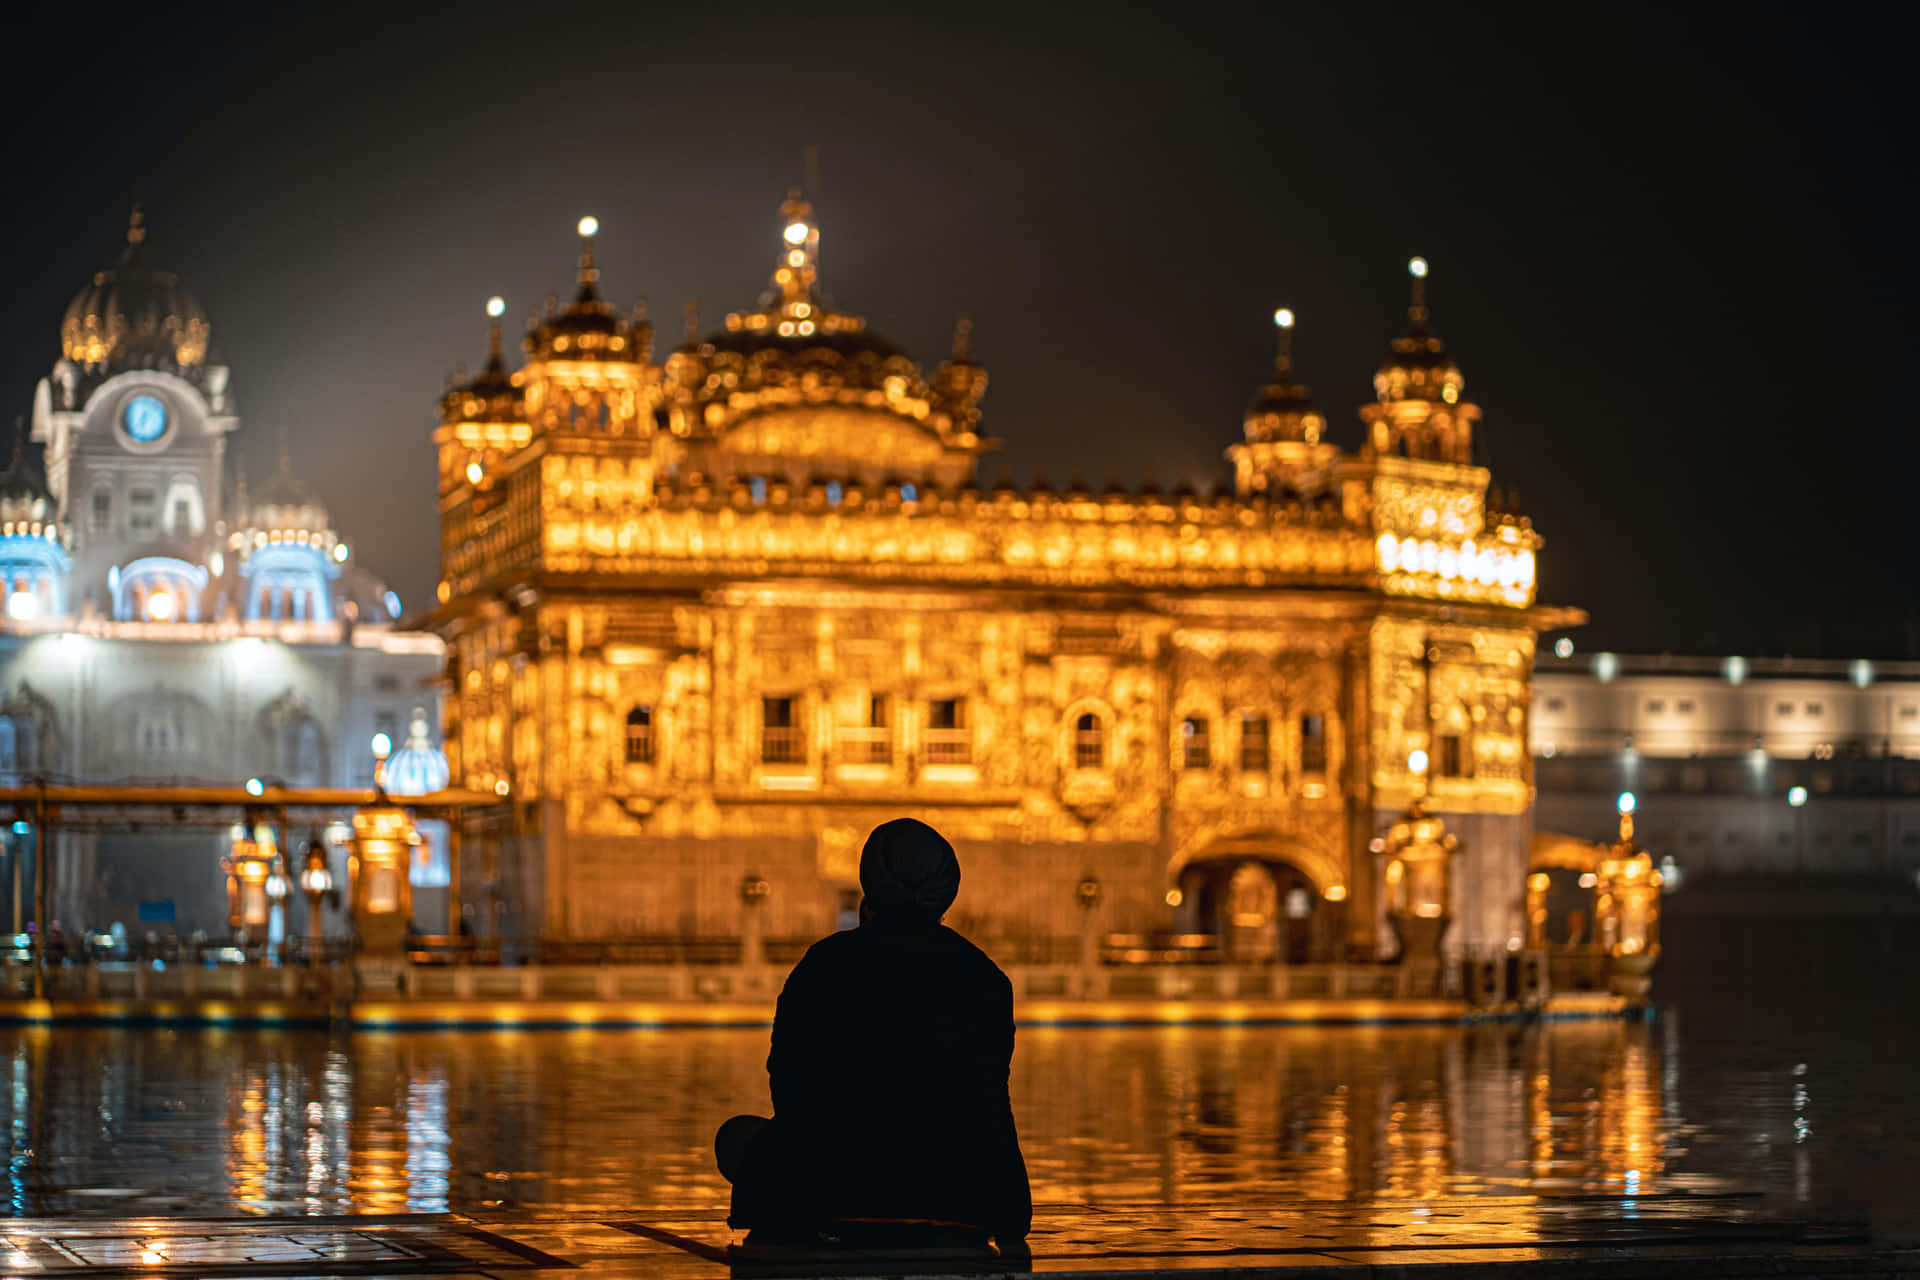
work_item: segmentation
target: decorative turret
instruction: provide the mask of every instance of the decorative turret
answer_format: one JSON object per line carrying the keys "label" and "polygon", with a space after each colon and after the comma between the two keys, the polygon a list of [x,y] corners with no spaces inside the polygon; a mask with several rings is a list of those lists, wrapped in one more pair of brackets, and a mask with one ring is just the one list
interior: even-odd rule
{"label": "decorative turret", "polygon": [[1408,334],[1394,340],[1374,379],[1378,402],[1360,410],[1369,430],[1366,450],[1375,456],[1392,455],[1465,466],[1472,464],[1472,429],[1480,414],[1477,407],[1464,401],[1464,378],[1440,339],[1430,332],[1426,292],[1429,265],[1423,257],[1413,257],[1408,264],[1411,293]]}
{"label": "decorative turret", "polygon": [[15,622],[28,622],[64,613],[71,560],[69,554],[70,532],[59,516],[41,467],[31,455],[23,424],[17,422],[11,459],[4,472],[0,472],[0,597],[7,618]]}
{"label": "decorative turret", "polygon": [[646,321],[644,303],[638,305],[631,322],[602,298],[598,286],[600,273],[595,262],[594,244],[599,228],[598,218],[588,214],[577,223],[580,246],[577,290],[570,304],[543,318],[529,333],[523,346],[533,360],[610,361],[644,363],[652,340],[652,326]]}
{"label": "decorative turret", "polygon": [[253,495],[242,490],[237,528],[228,541],[239,576],[240,613],[247,620],[300,621],[330,621],[334,613],[332,583],[340,574],[349,550],[332,528],[326,506],[296,477],[284,447],[275,474]]}
{"label": "decorative turret", "polygon": [[384,789],[389,796],[398,797],[424,796],[446,789],[450,779],[449,765],[444,752],[434,746],[429,731],[427,714],[424,708],[415,707],[410,718],[408,737],[400,748],[386,759],[383,773]]}
{"label": "decorative turret", "polygon": [[1323,442],[1326,421],[1314,406],[1307,387],[1293,380],[1292,338],[1296,320],[1294,311],[1283,307],[1272,313],[1277,336],[1274,380],[1260,389],[1250,402],[1242,423],[1246,442],[1229,447],[1226,455],[1235,465],[1236,489],[1243,495],[1285,489],[1316,490],[1322,486],[1324,469],[1338,456],[1337,447]]}
{"label": "decorative turret", "polygon": [[934,389],[957,427],[969,432],[977,430],[980,415],[979,402],[985,394],[988,378],[986,369],[972,358],[971,345],[972,321],[962,315],[956,322],[950,358],[939,366],[933,380]]}
{"label": "decorative turret", "polygon": [[637,304],[631,316],[624,316],[601,298],[594,247],[599,221],[591,214],[579,220],[580,250],[577,293],[565,308],[553,307],[533,325],[523,344],[530,361],[516,378],[524,393],[524,413],[532,430],[597,435],[650,435],[653,428],[654,383],[657,373],[650,364],[653,333],[644,302]]}
{"label": "decorative turret", "polygon": [[524,399],[521,389],[504,364],[501,319],[505,310],[505,300],[496,295],[488,300],[486,312],[489,317],[489,341],[488,358],[477,375],[450,388],[442,399],[442,420],[446,423],[516,423],[525,421]]}

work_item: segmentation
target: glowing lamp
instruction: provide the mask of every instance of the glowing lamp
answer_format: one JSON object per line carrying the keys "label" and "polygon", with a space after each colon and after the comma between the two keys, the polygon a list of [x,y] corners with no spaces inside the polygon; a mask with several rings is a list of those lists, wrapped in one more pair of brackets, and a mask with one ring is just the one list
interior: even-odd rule
{"label": "glowing lamp", "polygon": [[1335,884],[1326,889],[1324,896],[1327,901],[1337,903],[1346,900],[1348,893],[1347,887],[1342,884]]}
{"label": "glowing lamp", "polygon": [[39,601],[32,593],[22,590],[17,590],[8,595],[6,610],[8,617],[15,620],[31,620],[39,615]]}
{"label": "glowing lamp", "polygon": [[1575,650],[1574,642],[1569,638],[1563,637],[1555,641],[1553,651],[1556,657],[1563,659],[1571,658]]}
{"label": "glowing lamp", "polygon": [[350,552],[346,543],[336,543],[332,550],[332,558],[338,563],[343,563],[349,558]]}
{"label": "glowing lamp", "polygon": [[147,601],[147,612],[150,619],[155,621],[164,622],[171,620],[175,612],[175,605],[171,593],[164,591],[157,591]]}
{"label": "glowing lamp", "polygon": [[245,784],[245,789],[248,795],[259,798],[264,792],[264,783],[262,779],[256,776],[248,779]]}
{"label": "glowing lamp", "polygon": [[1178,888],[1173,888],[1166,892],[1164,900],[1169,907],[1179,907],[1184,901],[1183,892]]}
{"label": "glowing lamp", "polygon": [[578,234],[583,237],[591,237],[596,235],[599,228],[598,219],[590,214],[581,218],[577,225]]}
{"label": "glowing lamp", "polygon": [[797,246],[805,242],[811,232],[809,226],[803,222],[797,221],[789,224],[785,229],[784,238],[789,244]]}
{"label": "glowing lamp", "polygon": [[263,926],[269,922],[273,892],[271,881],[280,879],[274,870],[279,854],[270,828],[262,826],[251,831],[244,825],[236,827],[230,852],[220,865],[225,873],[229,905],[229,926],[236,929]]}
{"label": "glowing lamp", "polygon": [[1279,308],[1273,314],[1273,321],[1276,326],[1285,329],[1294,328],[1295,320],[1295,315],[1289,308]]}
{"label": "glowing lamp", "polygon": [[318,898],[330,892],[334,886],[332,873],[327,862],[324,845],[316,842],[310,846],[306,865],[301,874],[301,888],[312,898]]}
{"label": "glowing lamp", "polygon": [[1617,810],[1622,816],[1634,813],[1637,803],[1635,795],[1631,792],[1624,792],[1619,795],[1617,802]]}
{"label": "glowing lamp", "polygon": [[506,307],[504,298],[497,295],[488,299],[486,306],[486,314],[497,319],[503,315]]}
{"label": "glowing lamp", "polygon": [[466,470],[466,476],[469,483],[477,485],[484,476],[484,469],[478,461],[468,463]]}
{"label": "glowing lamp", "polygon": [[1428,262],[1422,257],[1417,256],[1410,259],[1408,265],[1409,274],[1416,278],[1425,278],[1429,272]]}
{"label": "glowing lamp", "polygon": [[352,857],[349,864],[355,914],[410,918],[411,909],[408,871],[413,849],[423,841],[403,808],[378,804],[357,810],[353,817]]}
{"label": "glowing lamp", "polygon": [[1420,749],[1415,749],[1408,755],[1408,768],[1411,773],[1418,775],[1424,775],[1427,771],[1429,764],[1428,752]]}
{"label": "glowing lamp", "polygon": [[370,744],[372,752],[378,760],[384,761],[392,752],[392,741],[389,735],[384,732],[379,732],[372,736]]}
{"label": "glowing lamp", "polygon": [[1792,786],[1787,793],[1787,801],[1790,806],[1797,808],[1805,805],[1808,798],[1808,790],[1803,786]]}
{"label": "glowing lamp", "polygon": [[[1439,817],[1427,814],[1421,801],[1416,800],[1388,833],[1382,846],[1389,859],[1385,879],[1389,922],[1399,942],[1403,956],[1437,957],[1443,936],[1450,922],[1450,864],[1459,842]],[[1425,771],[1425,752],[1415,751],[1411,756],[1419,758],[1417,772]]]}

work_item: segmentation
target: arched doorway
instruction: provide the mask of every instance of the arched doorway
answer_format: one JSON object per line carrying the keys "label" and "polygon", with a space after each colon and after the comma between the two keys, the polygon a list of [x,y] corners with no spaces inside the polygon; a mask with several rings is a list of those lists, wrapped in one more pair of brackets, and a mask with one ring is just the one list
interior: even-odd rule
{"label": "arched doorway", "polygon": [[1325,963],[1333,958],[1338,927],[1313,880],[1300,868],[1280,858],[1254,855],[1213,857],[1189,863],[1179,874],[1182,931],[1213,936],[1225,961],[1243,964],[1294,964]]}

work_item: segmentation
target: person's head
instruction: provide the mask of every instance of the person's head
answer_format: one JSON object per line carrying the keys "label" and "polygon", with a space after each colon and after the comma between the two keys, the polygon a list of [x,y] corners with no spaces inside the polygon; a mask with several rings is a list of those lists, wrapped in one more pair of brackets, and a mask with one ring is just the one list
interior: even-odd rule
{"label": "person's head", "polygon": [[950,843],[930,826],[915,819],[905,818],[889,821],[875,828],[866,841],[860,863],[860,883],[865,896],[861,908],[862,917],[909,923],[937,923],[956,898],[960,880],[960,867]]}

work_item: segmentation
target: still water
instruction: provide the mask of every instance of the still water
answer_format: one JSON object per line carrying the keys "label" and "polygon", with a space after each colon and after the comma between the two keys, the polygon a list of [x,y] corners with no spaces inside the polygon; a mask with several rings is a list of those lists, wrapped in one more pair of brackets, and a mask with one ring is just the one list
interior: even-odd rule
{"label": "still water", "polygon": [[[1661,1010],[1652,1020],[1404,1028],[1022,1029],[1013,1074],[1014,1104],[1038,1202],[1193,1201],[1243,1194],[1320,1199],[1404,1198],[1443,1194],[1753,1192],[1852,1214],[1909,1217],[1920,1159],[1920,1031],[1912,1015],[1913,971],[1881,968],[1902,940],[1843,925],[1786,949],[1765,929],[1718,924],[1705,962],[1666,966]],[[0,1028],[0,1118],[9,1139],[3,1193],[13,1214],[412,1211],[503,1205],[589,1210],[722,1203],[727,1192],[710,1159],[710,1134],[730,1113],[767,1109],[765,1031],[330,1033],[301,1031]],[[850,1131],[886,1118],[849,1116]]]}

